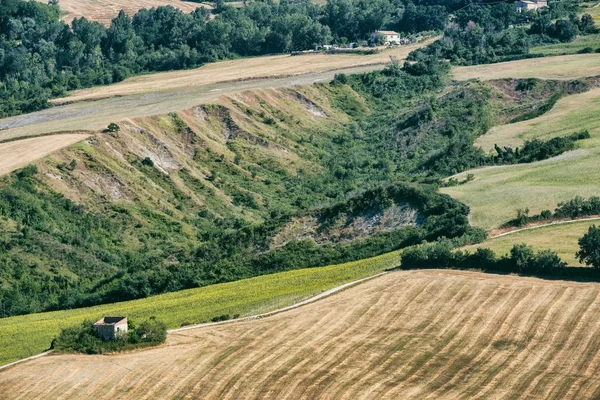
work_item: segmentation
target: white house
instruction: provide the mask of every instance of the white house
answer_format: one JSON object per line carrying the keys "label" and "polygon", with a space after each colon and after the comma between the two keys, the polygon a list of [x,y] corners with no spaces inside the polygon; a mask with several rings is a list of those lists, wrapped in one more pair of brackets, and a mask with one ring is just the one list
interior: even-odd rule
{"label": "white house", "polygon": [[128,322],[127,317],[104,317],[99,320],[93,325],[94,329],[99,337],[103,338],[105,340],[114,340],[125,335],[128,331]]}
{"label": "white house", "polygon": [[384,44],[388,45],[393,44],[397,44],[397,45],[401,44],[401,39],[399,33],[392,31],[376,31],[372,33],[371,37],[371,41],[372,43],[376,43],[377,37],[381,35],[385,38]]}
{"label": "white house", "polygon": [[540,9],[548,7],[548,3],[547,0],[521,0],[515,3],[517,11],[519,12],[528,11],[536,11]]}

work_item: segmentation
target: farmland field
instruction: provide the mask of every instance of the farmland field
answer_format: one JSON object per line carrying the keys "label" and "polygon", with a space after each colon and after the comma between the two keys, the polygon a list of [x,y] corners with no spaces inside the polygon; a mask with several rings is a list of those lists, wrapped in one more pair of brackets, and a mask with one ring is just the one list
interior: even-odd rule
{"label": "farmland field", "polygon": [[293,56],[287,55],[280,55],[248,58],[211,63],[196,69],[159,73],[132,77],[120,83],[88,89],[84,89],[73,92],[70,96],[54,100],[54,104],[60,104],[91,100],[117,96],[123,96],[157,91],[182,89],[192,86],[203,86],[218,83],[255,79],[300,75],[310,73],[318,73],[345,68],[386,64],[392,56],[403,60],[410,52],[431,42],[430,40],[422,43],[383,50],[374,54],[367,55],[353,54],[330,54],[318,53]]}
{"label": "farmland field", "polygon": [[517,209],[529,208],[534,215],[545,209],[553,210],[559,202],[571,199],[578,195],[585,197],[600,195],[600,190],[597,183],[600,179],[600,114],[598,110],[600,106],[600,88],[589,92],[561,99],[551,111],[535,119],[493,128],[490,132],[479,139],[478,144],[488,151],[496,143],[501,146],[519,146],[525,139],[546,138],[567,135],[587,128],[592,137],[580,143],[580,148],[549,160],[534,163],[483,168],[467,171],[457,176],[462,180],[466,174],[472,173],[476,177],[473,181],[463,185],[443,189],[442,192],[449,194],[470,206],[472,211],[471,218],[473,224],[486,229],[494,228],[515,217]]}
{"label": "farmland field", "polygon": [[[85,17],[91,20],[97,21],[105,25],[110,25],[111,20],[118,15],[120,10],[124,10],[127,14],[132,15],[144,8],[148,9],[154,7],[170,5],[180,9],[185,12],[191,12],[200,7],[211,7],[205,4],[198,3],[179,0],[60,0],[60,5],[61,9],[64,13],[62,19],[66,22],[70,23],[75,18]],[[47,1],[42,2],[47,3]]]}
{"label": "farmland field", "polygon": [[471,250],[475,248],[489,248],[499,255],[508,254],[514,244],[523,243],[531,246],[536,250],[540,250],[551,249],[557,253],[563,261],[567,262],[570,266],[578,266],[582,265],[577,259],[575,255],[578,249],[578,239],[583,236],[591,225],[600,225],[600,221],[583,221],[564,224],[547,226],[533,229],[525,230],[500,237],[493,238],[475,246],[470,246],[466,248]]}
{"label": "farmland field", "polygon": [[[48,348],[52,339],[59,333],[61,328],[77,324],[86,319],[97,319],[104,315],[111,314],[127,315],[131,320],[142,319],[154,316],[168,324],[169,328],[177,328],[185,324],[193,324],[209,321],[214,317],[225,314],[246,316],[265,312],[289,305],[333,287],[372,275],[397,266],[399,262],[399,252],[394,252],[369,259],[344,264],[279,273],[195,289],[186,290],[133,301],[110,304],[87,308],[27,315],[0,319],[0,365],[39,353]],[[0,399],[3,387],[0,383]]]}
{"label": "farmland field", "polygon": [[166,345],[147,351],[105,356],[51,355],[0,372],[0,389],[8,399],[80,397],[133,399],[144,398],[318,398],[344,399],[365,398],[414,399],[431,398],[527,398],[566,399],[599,398],[600,388],[600,285],[465,272],[431,270],[390,273],[318,302],[261,320],[248,321],[226,326],[216,326],[170,334]]}
{"label": "farmland field", "polygon": [[452,72],[454,79],[459,80],[479,79],[483,80],[487,80],[507,78],[528,78],[551,79],[575,79],[580,77],[600,75],[600,54],[578,54],[572,55],[538,58],[536,58],[492,64],[463,67],[455,67]]}
{"label": "farmland field", "polygon": [[62,134],[32,138],[12,142],[0,143],[0,176],[19,168],[23,167],[32,162],[42,158],[58,150],[88,138],[90,135],[86,133],[74,133],[70,134]]}
{"label": "farmland field", "polygon": [[70,97],[56,100],[63,105],[33,113],[0,120],[0,140],[37,135],[44,133],[69,130],[99,130],[105,128],[110,122],[183,110],[214,100],[223,95],[252,89],[290,86],[331,80],[337,72],[359,73],[383,68],[392,55],[401,59],[417,47],[427,45],[428,41],[417,45],[400,47],[371,55],[329,55],[315,54],[296,56],[283,55],[218,62],[197,69],[139,76],[117,84],[76,92]]}

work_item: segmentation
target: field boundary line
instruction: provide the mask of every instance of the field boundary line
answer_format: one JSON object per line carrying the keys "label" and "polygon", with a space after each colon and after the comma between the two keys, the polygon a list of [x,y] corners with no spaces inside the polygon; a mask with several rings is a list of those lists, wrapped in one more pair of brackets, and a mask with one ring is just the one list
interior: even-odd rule
{"label": "field boundary line", "polygon": [[42,357],[49,354],[53,352],[55,350],[49,350],[42,353],[35,355],[19,360],[3,365],[0,365],[0,370],[2,370],[21,363],[35,359]]}
{"label": "field boundary line", "polygon": [[171,333],[175,333],[208,327],[235,323],[260,319],[268,317],[304,306],[325,298],[349,288],[384,275],[390,272],[386,271],[341,285],[324,291],[316,295],[300,301],[291,305],[264,313],[230,320],[224,321],[203,323],[169,330],[166,332]]}
{"label": "field boundary line", "polygon": [[[310,297],[288,306],[264,313],[225,321],[204,323],[168,330],[167,333],[174,333],[213,326],[229,324],[260,319],[268,317],[294,309],[317,301],[342,291],[346,289],[387,274],[389,271],[380,273],[343,284],[324,291],[314,296]],[[49,350],[42,353],[35,355],[0,366],[0,370],[2,370],[21,363],[32,360],[51,354],[55,350]]]}
{"label": "field boundary line", "polygon": [[523,228],[506,232],[491,237],[488,239],[493,239],[510,235],[524,231],[537,229],[556,225],[560,225],[576,223],[580,222],[593,221],[600,220],[600,216],[596,217],[586,218],[576,219],[564,221],[558,221],[546,224]]}

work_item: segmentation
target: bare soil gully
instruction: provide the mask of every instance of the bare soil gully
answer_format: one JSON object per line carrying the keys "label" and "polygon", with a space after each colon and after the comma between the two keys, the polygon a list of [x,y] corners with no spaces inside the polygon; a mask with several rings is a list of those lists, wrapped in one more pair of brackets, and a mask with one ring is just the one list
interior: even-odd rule
{"label": "bare soil gully", "polygon": [[145,351],[106,356],[49,355],[0,372],[0,397],[9,399],[96,398],[140,399],[145,398],[312,398],[347,399],[500,398],[591,399],[600,397],[600,285],[453,271],[394,271],[317,302],[264,319],[171,333],[165,346]]}

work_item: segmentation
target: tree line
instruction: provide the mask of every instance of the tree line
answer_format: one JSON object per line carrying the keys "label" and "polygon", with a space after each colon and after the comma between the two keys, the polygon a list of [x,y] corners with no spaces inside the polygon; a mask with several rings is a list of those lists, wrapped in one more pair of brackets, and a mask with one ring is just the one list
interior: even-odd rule
{"label": "tree line", "polygon": [[490,248],[478,248],[473,252],[466,250],[455,250],[457,244],[450,240],[441,240],[411,247],[404,250],[401,257],[401,269],[445,269],[449,268],[471,270],[478,270],[497,273],[515,273],[530,276],[557,277],[592,280],[596,281],[600,280],[600,228],[592,224],[588,230],[578,241],[579,248],[576,254],[578,260],[593,268],[569,267],[554,251],[548,250],[535,251],[532,247],[522,243],[514,245],[508,254],[498,257]]}
{"label": "tree line", "polygon": [[48,5],[32,0],[3,0],[0,5],[0,117],[29,112],[48,106],[48,99],[63,95],[70,90],[121,81],[129,76],[146,72],[172,70],[196,67],[208,62],[230,58],[312,49],[316,45],[366,40],[373,31],[382,28],[396,29],[405,33],[443,29],[452,7],[461,7],[460,1],[446,5],[424,3],[415,4],[408,0],[329,0],[324,6],[305,1],[250,1],[238,10],[220,1],[212,12],[202,7],[188,14],[170,6],[142,10],[131,17],[122,12],[107,27],[85,18],[75,18],[70,26],[59,20],[61,12],[57,1]]}

